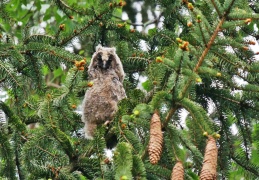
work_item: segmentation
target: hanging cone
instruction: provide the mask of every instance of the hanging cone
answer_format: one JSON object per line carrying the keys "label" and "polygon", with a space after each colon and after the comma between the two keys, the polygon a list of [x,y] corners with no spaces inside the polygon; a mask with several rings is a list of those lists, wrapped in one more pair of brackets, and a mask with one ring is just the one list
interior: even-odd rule
{"label": "hanging cone", "polygon": [[175,165],[172,171],[171,178],[171,180],[184,180],[184,170],[183,165],[181,161],[178,161]]}
{"label": "hanging cone", "polygon": [[155,164],[159,161],[162,150],[163,137],[161,127],[161,123],[160,118],[157,112],[155,112],[152,117],[150,124],[150,138],[148,147],[149,157],[151,164]]}
{"label": "hanging cone", "polygon": [[216,176],[217,160],[218,150],[216,144],[216,140],[211,136],[208,137],[205,153],[203,162],[203,166],[200,175],[200,180],[216,180]]}

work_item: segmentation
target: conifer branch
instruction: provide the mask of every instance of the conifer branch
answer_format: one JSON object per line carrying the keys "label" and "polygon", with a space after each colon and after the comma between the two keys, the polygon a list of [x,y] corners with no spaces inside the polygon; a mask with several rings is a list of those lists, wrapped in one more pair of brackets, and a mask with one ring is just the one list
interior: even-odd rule
{"label": "conifer branch", "polygon": [[180,161],[179,157],[178,157],[173,143],[172,147],[173,153],[175,157],[176,160],[179,161]]}
{"label": "conifer branch", "polygon": [[240,105],[240,101],[235,100],[227,97],[226,96],[222,96],[214,93],[208,92],[211,94],[223,99],[236,104]]}
{"label": "conifer branch", "polygon": [[248,132],[246,137],[245,138],[247,137],[249,142],[252,144],[252,142],[253,142],[251,137],[250,134],[252,134],[251,131],[252,130],[248,127],[250,126],[249,121],[246,117],[246,115],[243,108],[242,110],[241,108],[242,115],[244,119],[243,119],[246,132]]}
{"label": "conifer branch", "polygon": [[20,118],[13,113],[10,107],[5,104],[4,102],[0,101],[0,109],[2,109],[6,115],[7,116],[9,117],[9,123],[13,125],[15,128],[21,132],[24,131],[26,131],[26,127],[25,125]]}
{"label": "conifer branch", "polygon": [[35,6],[35,1],[34,1],[30,8],[30,9],[27,10],[26,14],[25,14],[20,18],[23,19],[33,11],[31,10],[35,7],[34,4]]}
{"label": "conifer branch", "polygon": [[235,84],[235,83],[230,80],[232,79],[225,79],[228,86],[229,86],[236,89],[248,92],[259,92],[259,86],[257,85],[247,84],[244,86],[237,86],[237,84]]}
{"label": "conifer branch", "polygon": [[[40,179],[98,179],[169,179],[173,163],[167,159],[179,160],[187,158],[193,166],[185,172],[187,178],[197,178],[202,166],[204,138],[212,135],[219,140],[220,154],[213,153],[205,161],[218,158],[220,162],[213,168],[220,179],[224,178],[237,167],[246,174],[258,176],[259,166],[253,163],[258,157],[255,153],[248,154],[253,147],[258,148],[257,137],[256,113],[259,109],[258,97],[259,89],[257,75],[259,63],[254,60],[256,53],[251,52],[250,45],[256,45],[255,41],[243,40],[250,35],[259,40],[252,26],[259,17],[255,4],[240,3],[235,0],[227,0],[223,3],[218,0],[210,0],[206,3],[185,0],[174,2],[163,0],[158,5],[153,1],[145,5],[139,13],[129,0],[126,9],[121,9],[125,4],[125,0],[106,1],[99,5],[82,3],[74,3],[66,0],[38,1],[20,7],[18,1],[10,5],[8,0],[0,4],[0,18],[4,22],[0,26],[0,84],[8,90],[7,100],[4,105],[0,102],[0,154],[1,158],[0,178]],[[110,123],[108,130],[99,125],[93,140],[82,139],[82,123],[79,116],[76,112],[86,89],[87,65],[79,69],[75,62],[84,58],[77,53],[89,57],[95,49],[96,43],[108,46],[116,46],[117,54],[123,62],[126,79],[124,85],[128,98],[120,102],[115,119],[123,121]],[[51,24],[56,23],[56,30],[52,35],[30,34],[38,25],[38,17],[47,23],[46,30],[50,28]],[[159,30],[138,32],[128,26],[143,27],[160,22],[163,17],[165,24]],[[134,72],[140,72],[148,78],[144,88],[148,90],[147,94],[135,89],[138,82]],[[67,17],[53,16],[53,12],[48,11],[43,15],[40,10],[43,4],[55,9],[59,9]],[[103,153],[109,143],[117,147],[111,162]],[[181,126],[179,108],[185,108],[189,113],[186,122],[186,127]],[[160,110],[161,117],[154,118],[152,123],[147,122],[155,108]],[[44,75],[51,73],[60,80],[57,85],[50,82],[48,74],[44,82]],[[175,167],[178,180],[183,178],[183,165]],[[142,14],[144,21],[139,23],[134,21],[135,13]],[[81,47],[74,46],[73,41],[84,36],[85,41],[80,42]],[[30,122],[39,124],[27,134],[27,126]],[[122,12],[127,14],[132,22],[124,21],[119,17]],[[234,124],[239,129],[238,134],[233,134],[229,127]],[[66,49],[66,45],[72,45],[76,52],[70,54]],[[232,77],[239,77],[247,83],[239,85]],[[154,19],[146,20],[147,10],[154,14]],[[65,72],[54,70],[64,64],[66,68]],[[231,94],[236,90],[241,90],[242,97]],[[213,112],[209,116],[207,111],[213,101]],[[140,49],[143,41],[147,46],[147,51]],[[118,141],[110,138],[110,133],[119,137]],[[16,13],[16,10],[25,10],[24,14]],[[160,14],[155,14],[159,6]],[[73,15],[79,17],[73,21]],[[148,152],[152,159],[148,161]],[[213,177],[208,179],[216,179],[213,171]],[[179,9],[179,5],[187,5]],[[182,31],[178,28],[179,21]],[[242,146],[236,148],[236,143]],[[68,24],[61,24],[69,20]],[[234,26],[241,26],[240,30]],[[174,172],[171,178],[176,177]],[[8,35],[9,29],[12,36]],[[228,46],[232,51],[228,52]],[[32,28],[25,24],[30,24]],[[186,153],[186,157],[181,156]]]}
{"label": "conifer branch", "polygon": [[48,118],[50,122],[49,127],[50,131],[58,142],[59,142],[61,146],[69,158],[71,164],[75,159],[77,157],[74,154],[73,146],[68,136],[56,126],[52,116],[51,111],[52,110],[50,106],[50,100],[49,98],[47,103],[48,113]]}
{"label": "conifer branch", "polygon": [[131,147],[131,148],[135,150],[134,148],[127,137],[125,135],[122,129],[120,124],[118,124],[118,127],[121,133],[121,135],[125,140]]}
{"label": "conifer branch", "polygon": [[147,164],[145,164],[146,172],[148,172],[162,178],[163,179],[169,179],[171,174],[171,171],[167,168],[162,166]]}
{"label": "conifer branch", "polygon": [[75,159],[76,157],[73,152],[74,152],[73,149],[72,145],[67,135],[63,132],[59,130],[56,126],[52,125],[51,128],[52,128],[51,130],[55,138],[60,144],[64,150],[67,155],[68,155],[70,162],[71,164]]}
{"label": "conifer branch", "polygon": [[212,3],[217,13],[220,18],[222,17],[222,15],[219,10],[219,9],[216,4],[214,0],[211,0]]}
{"label": "conifer branch", "polygon": [[246,160],[242,159],[242,160],[238,158],[239,157],[234,155],[234,154],[231,154],[231,158],[240,166],[246,170],[252,173],[257,177],[259,177],[259,170],[258,172],[259,167],[258,169],[253,168],[250,166],[250,162]]}
{"label": "conifer branch", "polygon": [[190,145],[188,140],[187,140],[181,136],[179,136],[179,138],[184,146],[193,154],[195,159],[197,159],[197,162],[195,162],[199,164],[197,165],[202,165],[202,157],[203,157],[199,150],[198,150],[196,146],[191,147],[191,145]]}
{"label": "conifer branch", "polygon": [[[211,47],[215,40],[218,34],[221,29],[222,24],[223,24],[226,19],[226,17],[228,14],[230,10],[231,6],[232,4],[233,6],[233,4],[235,0],[232,0],[232,2],[229,8],[227,10],[224,15],[219,22],[208,43],[207,43],[206,47],[202,53],[198,61],[198,62],[193,70],[193,72],[197,72],[199,68],[202,64]],[[183,93],[184,94],[185,94],[190,85],[192,81],[192,79],[190,79],[186,84],[182,91]]]}
{"label": "conifer branch", "polygon": [[88,21],[88,23],[83,27],[78,30],[74,31],[73,34],[72,34],[69,36],[63,39],[59,44],[59,46],[62,46],[66,44],[74,38],[82,33],[87,29],[94,24],[97,19],[95,18],[93,19]]}
{"label": "conifer branch", "polygon": [[154,24],[158,22],[159,22],[159,21],[163,15],[163,13],[161,13],[161,14],[157,16],[157,18],[150,20],[146,22],[140,23],[136,23],[128,22],[128,20],[126,20],[120,19],[122,18],[115,15],[112,16],[119,20],[123,22],[125,22],[130,25],[134,26],[138,26],[147,27],[149,25]]}
{"label": "conifer branch", "polygon": [[[218,52],[213,50],[212,52],[228,63],[234,66],[235,67],[238,67],[237,66],[238,65],[233,62],[229,60],[227,59],[229,58],[227,58]],[[238,68],[243,68],[240,66],[239,65]]]}
{"label": "conifer branch", "polygon": [[[102,16],[110,12],[110,10],[106,10],[106,11],[99,13],[101,14],[95,15],[95,17],[87,22],[86,25],[78,30],[74,30],[74,32],[69,36],[63,39],[59,44],[59,46],[62,46],[66,44],[70,41],[77,36],[81,34],[87,29],[91,26],[95,24],[94,23],[102,18]],[[120,5],[116,5],[116,6],[111,7],[114,8]]]}
{"label": "conifer branch", "polygon": [[208,43],[207,44],[205,49],[201,55],[198,61],[198,62],[193,70],[195,72],[197,72],[199,68],[202,64],[211,47],[217,36],[219,31],[221,30],[221,27],[225,20],[225,17],[223,17],[218,24]]}
{"label": "conifer branch", "polygon": [[127,21],[129,20],[123,20],[122,18],[115,15],[113,15],[113,17],[121,21],[121,22],[125,22],[130,25],[135,26],[144,26],[144,24],[142,23],[132,23]]}
{"label": "conifer branch", "polygon": [[14,75],[14,74],[11,73],[11,69],[7,69],[5,65],[4,67],[4,64],[0,63],[0,70],[1,68],[6,72],[7,76],[10,76],[8,78],[12,79],[15,83],[17,86],[18,87],[20,87],[20,84]]}
{"label": "conifer branch", "polygon": [[69,11],[74,12],[81,15],[86,15],[86,13],[82,11],[80,11],[76,9],[71,7],[61,0],[54,0],[58,7],[69,17],[70,17],[72,16],[68,14],[67,10],[71,10]]}
{"label": "conifer branch", "polygon": [[230,12],[230,11],[234,4],[235,0],[232,0],[230,4],[229,5],[229,6],[226,10],[224,14],[224,17],[227,17]]}
{"label": "conifer branch", "polygon": [[201,23],[198,23],[198,26],[201,32],[203,42],[205,46],[207,46],[206,43],[207,45],[206,40],[204,34],[201,27]]}
{"label": "conifer branch", "polygon": [[17,169],[17,173],[19,178],[19,180],[25,180],[25,178],[23,170],[22,170],[20,161],[19,156],[20,158],[19,153],[17,149],[15,149],[15,160]]}
{"label": "conifer branch", "polygon": [[[250,151],[248,147],[249,142],[247,140],[249,136],[249,134],[248,136],[249,132],[246,125],[246,120],[244,116],[243,117],[244,119],[242,123],[241,121],[238,117],[237,120],[237,125],[240,127],[242,136],[243,137],[244,145],[245,156],[247,161],[249,160],[249,155]],[[242,114],[243,116],[243,113]]]}
{"label": "conifer branch", "polygon": [[[15,153],[14,155],[13,149],[11,145],[10,138],[9,140],[8,134],[1,132],[0,135],[0,147],[1,147],[0,151],[1,157],[1,161],[7,163],[3,166],[1,163],[1,175],[7,178],[8,179],[16,179],[15,176],[16,168],[14,160]],[[4,173],[3,171],[4,169]]]}
{"label": "conifer branch", "polygon": [[55,83],[51,82],[47,82],[46,85],[49,87],[60,88],[63,87]]}
{"label": "conifer branch", "polygon": [[[52,46],[48,44],[41,43],[35,42],[31,42],[29,43],[28,44],[25,53],[30,56],[38,56],[43,59],[45,59],[46,55],[48,55],[49,59],[53,60],[51,59],[57,60],[61,59],[67,62],[68,63],[74,63],[75,60],[79,60],[83,59],[83,57],[79,55],[76,55],[65,50],[60,48],[61,47]],[[48,65],[50,66],[49,63]],[[23,68],[25,68],[24,66]]]}
{"label": "conifer branch", "polygon": [[162,124],[162,128],[168,127],[167,126],[173,115],[178,108],[178,106],[174,106],[176,107],[172,107],[168,112],[165,119],[164,123]]}
{"label": "conifer branch", "polygon": [[[252,16],[248,16],[246,17],[241,17],[237,18],[227,17],[227,20],[233,21],[246,20]],[[259,20],[259,17],[254,17],[251,19],[255,20]]]}
{"label": "conifer branch", "polygon": [[54,158],[56,158],[56,155],[46,150],[39,146],[34,146],[37,148],[42,151],[46,153]]}

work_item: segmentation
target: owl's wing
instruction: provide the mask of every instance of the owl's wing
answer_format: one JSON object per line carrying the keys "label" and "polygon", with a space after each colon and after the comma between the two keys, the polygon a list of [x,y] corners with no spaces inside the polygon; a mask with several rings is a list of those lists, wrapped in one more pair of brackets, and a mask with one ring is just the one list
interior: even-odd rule
{"label": "owl's wing", "polygon": [[91,80],[96,79],[98,77],[98,73],[99,73],[97,69],[90,66],[89,65],[88,72],[88,77],[89,75],[88,79]]}
{"label": "owl's wing", "polygon": [[89,79],[91,80],[97,78],[97,76],[99,73],[97,69],[97,62],[95,58],[96,54],[95,52],[92,57],[91,61],[88,67],[88,71]]}
{"label": "owl's wing", "polygon": [[114,54],[115,58],[116,64],[114,68],[117,75],[118,75],[120,82],[123,82],[124,80],[125,74],[123,68],[123,66],[121,62],[119,57],[118,57],[116,53]]}

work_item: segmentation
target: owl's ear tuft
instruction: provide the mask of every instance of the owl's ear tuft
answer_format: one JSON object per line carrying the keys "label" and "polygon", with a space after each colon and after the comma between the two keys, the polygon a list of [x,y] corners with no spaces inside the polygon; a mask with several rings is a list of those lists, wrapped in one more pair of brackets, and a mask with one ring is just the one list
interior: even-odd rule
{"label": "owl's ear tuft", "polygon": [[116,49],[117,48],[113,47],[111,49],[110,47],[110,52],[114,54],[116,53]]}
{"label": "owl's ear tuft", "polygon": [[102,50],[102,45],[100,43],[97,47],[96,45],[96,52],[100,50],[101,48]]}

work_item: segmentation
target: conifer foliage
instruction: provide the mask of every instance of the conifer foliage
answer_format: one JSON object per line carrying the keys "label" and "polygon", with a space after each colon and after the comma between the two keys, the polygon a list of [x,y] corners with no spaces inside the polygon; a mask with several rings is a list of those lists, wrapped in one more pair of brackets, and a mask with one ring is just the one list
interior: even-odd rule
{"label": "conifer foliage", "polygon": [[[259,97],[259,50],[258,46],[259,2],[254,0],[153,0],[149,1],[113,0],[48,0],[44,1],[22,0],[0,0],[0,81],[1,93],[5,93],[0,105],[0,179],[23,180],[48,179],[59,180],[84,180],[88,179],[123,180],[131,179],[138,180],[196,179],[255,179],[259,177],[259,127],[258,123]],[[116,116],[107,124],[98,126],[92,141],[85,139],[82,130],[84,125],[81,121],[81,105],[85,92],[94,85],[88,78],[87,71],[91,57],[98,44],[111,47],[116,47],[116,51],[122,62],[126,75],[124,85],[127,97],[119,102]]]}

